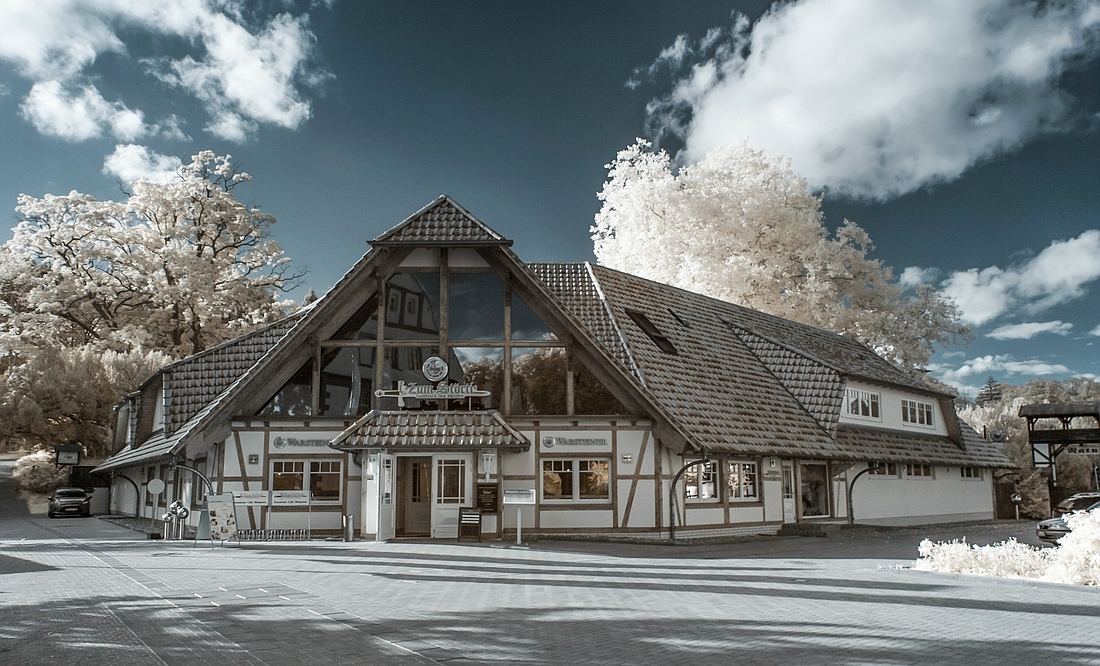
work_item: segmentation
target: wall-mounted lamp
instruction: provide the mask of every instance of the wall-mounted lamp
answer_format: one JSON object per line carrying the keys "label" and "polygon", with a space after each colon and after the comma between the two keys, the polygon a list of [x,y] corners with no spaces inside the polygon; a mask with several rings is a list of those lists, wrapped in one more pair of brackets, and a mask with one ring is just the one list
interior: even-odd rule
{"label": "wall-mounted lamp", "polygon": [[248,464],[259,464],[259,454],[248,454]]}
{"label": "wall-mounted lamp", "polygon": [[633,459],[632,454],[627,453],[623,453],[621,457],[622,463],[626,464],[627,463],[631,463]]}
{"label": "wall-mounted lamp", "polygon": [[489,451],[487,452],[482,452],[480,456],[480,461],[479,474],[488,475],[496,472],[496,451]]}

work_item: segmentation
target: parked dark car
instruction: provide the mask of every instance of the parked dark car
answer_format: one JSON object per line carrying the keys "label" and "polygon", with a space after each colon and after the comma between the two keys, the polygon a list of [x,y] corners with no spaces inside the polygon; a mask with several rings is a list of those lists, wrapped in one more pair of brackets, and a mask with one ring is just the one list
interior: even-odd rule
{"label": "parked dark car", "polygon": [[48,518],[54,518],[60,515],[77,515],[86,517],[91,515],[90,502],[91,504],[91,495],[82,488],[58,488],[48,500]]}
{"label": "parked dark car", "polygon": [[[1088,494],[1093,496],[1088,498],[1072,497],[1059,504],[1055,509],[1060,515],[1041,521],[1037,528],[1037,535],[1040,540],[1053,544],[1071,531],[1065,520],[1070,513],[1079,510],[1086,510],[1091,511],[1100,510],[1100,502],[1094,494]],[[1085,506],[1078,506],[1084,503],[1085,499],[1093,503]],[[1069,508],[1063,510],[1064,506]]]}

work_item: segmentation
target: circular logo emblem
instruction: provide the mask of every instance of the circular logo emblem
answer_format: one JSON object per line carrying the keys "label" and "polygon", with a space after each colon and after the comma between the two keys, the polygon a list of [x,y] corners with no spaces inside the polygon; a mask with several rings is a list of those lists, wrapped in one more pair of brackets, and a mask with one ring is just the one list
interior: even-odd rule
{"label": "circular logo emblem", "polygon": [[286,440],[282,437],[276,437],[273,442],[274,447],[278,449],[283,448],[286,444]]}
{"label": "circular logo emblem", "polygon": [[443,380],[447,377],[449,369],[447,362],[443,359],[437,356],[432,356],[425,360],[422,366],[422,374],[431,382],[438,382]]}

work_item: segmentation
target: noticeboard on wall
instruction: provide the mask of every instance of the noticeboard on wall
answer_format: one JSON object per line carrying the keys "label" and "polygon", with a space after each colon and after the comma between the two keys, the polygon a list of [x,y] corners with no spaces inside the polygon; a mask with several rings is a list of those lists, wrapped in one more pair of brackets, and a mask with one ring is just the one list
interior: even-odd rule
{"label": "noticeboard on wall", "polygon": [[495,513],[499,512],[499,484],[495,483],[477,483],[476,507],[484,513]]}
{"label": "noticeboard on wall", "polygon": [[534,505],[536,502],[536,491],[533,489],[507,489],[503,491],[503,500],[504,504]]}

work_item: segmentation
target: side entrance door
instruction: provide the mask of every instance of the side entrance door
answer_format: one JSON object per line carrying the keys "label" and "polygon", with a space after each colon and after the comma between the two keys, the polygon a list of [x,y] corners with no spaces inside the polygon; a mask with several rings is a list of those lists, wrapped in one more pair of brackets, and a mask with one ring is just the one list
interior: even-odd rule
{"label": "side entrance door", "polygon": [[384,453],[379,455],[378,486],[379,513],[376,541],[388,541],[395,537],[395,457]]}
{"label": "side entrance door", "polygon": [[797,521],[796,510],[796,504],[794,471],[792,462],[787,461],[782,462],[782,487],[783,523],[793,523]]}

